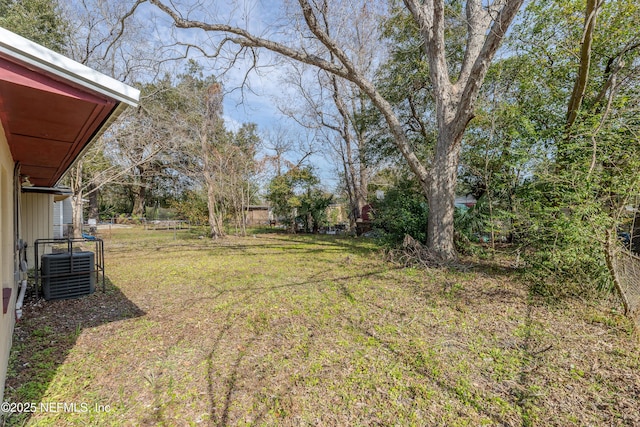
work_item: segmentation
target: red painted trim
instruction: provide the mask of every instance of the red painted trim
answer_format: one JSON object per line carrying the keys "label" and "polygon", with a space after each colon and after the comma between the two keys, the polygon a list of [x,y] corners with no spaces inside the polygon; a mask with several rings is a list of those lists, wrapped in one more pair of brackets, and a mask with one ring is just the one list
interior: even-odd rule
{"label": "red painted trim", "polygon": [[61,164],[56,173],[56,177],[49,186],[53,186],[58,179],[62,176],[67,169],[73,162],[93,136],[100,128],[102,124],[108,117],[115,106],[117,102],[109,100],[111,101],[105,106],[98,105],[93,111],[89,120],[85,124],[82,130],[79,132],[78,137],[74,143],[73,149],[69,151],[65,159]]}
{"label": "red painted trim", "polygon": [[[37,138],[44,144],[37,148],[40,153],[46,151],[43,145],[51,143],[59,145],[60,141],[47,138],[48,133],[46,127],[49,122],[53,126],[52,135],[61,130],[61,125],[67,126],[69,136],[74,135],[72,140],[68,139],[69,149],[57,163],[52,163],[50,158],[48,164],[35,160],[43,156],[25,156],[26,147],[22,145],[21,161],[27,169],[39,170],[38,177],[34,177],[33,184],[41,186],[53,186],[66,171],[111,114],[117,105],[117,101],[78,86],[72,82],[61,80],[47,73],[32,69],[21,63],[0,56],[0,81],[7,89],[5,96],[0,92],[0,116],[10,147],[17,147],[18,137],[13,138],[13,132],[22,132],[18,129],[11,129],[13,122],[12,112],[20,112],[18,116],[24,133],[24,117],[29,117],[29,103],[17,101],[33,98],[33,102],[39,102],[35,93],[50,94],[45,97],[51,104],[51,108],[55,109],[55,99],[75,99],[74,103],[64,103],[72,108],[70,112],[76,112],[83,118],[75,122],[64,123],[59,121],[48,121],[47,113],[39,109],[41,117],[36,117],[33,126],[38,126],[38,132],[28,132],[21,136]],[[21,97],[22,88],[29,94],[27,98]],[[18,150],[11,149],[15,159]]]}
{"label": "red painted trim", "polygon": [[45,74],[35,72],[19,64],[12,62],[0,57],[0,80],[4,80],[16,84],[52,93],[73,97],[97,104],[107,102],[104,98],[95,95],[85,90],[84,91],[68,84],[54,79]]}

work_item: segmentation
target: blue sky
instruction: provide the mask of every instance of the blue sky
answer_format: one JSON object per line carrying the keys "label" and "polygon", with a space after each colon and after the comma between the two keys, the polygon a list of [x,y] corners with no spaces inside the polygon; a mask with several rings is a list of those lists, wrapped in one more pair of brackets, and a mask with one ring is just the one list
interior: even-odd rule
{"label": "blue sky", "polygon": [[[280,113],[278,109],[278,103],[283,104],[290,91],[282,82],[286,68],[275,55],[265,50],[259,52],[259,69],[246,73],[252,66],[253,58],[236,58],[232,67],[228,66],[228,57],[217,60],[209,59],[192,49],[192,56],[205,67],[206,71],[216,76],[223,84],[225,89],[224,108],[224,118],[230,129],[234,129],[245,123],[256,123],[260,131],[273,134],[278,128],[288,128],[290,137],[306,140],[310,138],[308,131]],[[267,35],[280,25],[285,25],[278,12],[281,5],[279,1],[224,1],[212,2],[216,7],[205,11],[191,10],[188,17],[205,22],[209,19],[226,20],[231,23],[235,21],[255,33]],[[165,42],[175,39],[203,47],[208,52],[212,51],[216,36],[199,29],[174,29],[170,18],[153,5],[146,3],[141,6],[137,12],[149,23],[149,31],[155,39]],[[327,190],[333,190],[338,183],[330,165],[322,154],[318,153],[310,157],[309,162],[316,167]],[[295,161],[301,156],[296,153],[289,153],[289,160]],[[188,9],[184,3],[180,10],[186,14]],[[216,14],[216,18],[208,18],[205,14]]]}

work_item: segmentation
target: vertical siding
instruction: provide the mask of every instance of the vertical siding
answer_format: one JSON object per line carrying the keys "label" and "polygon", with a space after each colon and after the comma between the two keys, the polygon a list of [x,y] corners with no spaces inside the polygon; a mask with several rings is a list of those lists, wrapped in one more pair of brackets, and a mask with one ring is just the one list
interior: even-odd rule
{"label": "vertical siding", "polygon": [[72,225],[73,221],[73,215],[72,200],[70,196],[62,201],[63,213],[63,225],[67,226]]}
{"label": "vertical siding", "polygon": [[5,382],[9,356],[12,340],[13,330],[15,323],[15,303],[17,290],[14,280],[14,216],[13,172],[14,164],[2,125],[0,124],[0,250],[0,277],[2,288],[12,288],[7,314],[0,314],[0,399],[3,399]]}
{"label": "vertical siding", "polygon": [[71,198],[68,197],[53,204],[53,238],[62,238],[67,237],[67,231],[72,222],[72,211]]}
{"label": "vertical siding", "polygon": [[61,227],[62,221],[61,222],[62,206],[62,202],[58,201],[53,204],[53,238],[62,238],[63,236]]}
{"label": "vertical siding", "polygon": [[[53,195],[30,193],[23,193],[21,196],[21,206],[20,210],[21,218],[21,238],[26,241],[28,245],[27,252],[27,261],[30,269],[35,267],[34,256],[34,242],[38,239],[49,239],[53,238]],[[40,255],[44,248],[39,248]]]}

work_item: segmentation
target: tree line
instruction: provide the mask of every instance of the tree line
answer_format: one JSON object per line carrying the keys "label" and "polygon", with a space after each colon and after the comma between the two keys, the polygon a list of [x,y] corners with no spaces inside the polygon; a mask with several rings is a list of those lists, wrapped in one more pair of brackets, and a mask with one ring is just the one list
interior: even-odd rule
{"label": "tree line", "polygon": [[[69,176],[77,198],[90,197],[109,181],[113,198],[117,191],[129,193],[132,213],[141,214],[145,199],[188,201],[200,190],[205,195],[212,238],[222,236],[225,220],[242,229],[244,207],[267,196],[277,207],[280,216],[293,226],[300,218],[311,231],[321,220],[317,215],[332,198],[321,190],[313,171],[300,162],[282,170],[282,153],[288,149],[281,137],[266,142],[254,124],[244,124],[237,130],[226,130],[222,118],[223,83],[204,71],[209,61],[228,68],[249,56],[257,68],[270,51],[279,57],[278,67],[288,70],[282,82],[297,95],[278,106],[282,113],[313,134],[314,148],[331,160],[341,184],[332,196],[346,200],[354,222],[366,204],[374,204],[377,225],[389,235],[411,234],[423,242],[436,260],[449,263],[471,247],[469,241],[482,238],[492,247],[503,241],[515,246],[537,276],[611,287],[610,261],[625,231],[631,234],[629,245],[640,247],[639,194],[638,94],[640,35],[634,26],[640,16],[640,7],[632,0],[541,0],[524,4],[521,0],[345,1],[334,0],[283,2],[260,18],[262,31],[255,33],[240,8],[213,11],[195,2],[189,9],[159,0],[111,3],[97,0],[64,6],[49,0],[0,1],[0,25],[29,28],[29,36],[59,50],[71,50],[73,57],[143,88],[141,109],[129,113],[78,167],[83,169]],[[153,29],[141,20],[141,8],[149,15],[170,19],[175,30],[159,41],[140,40],[139,28]],[[17,21],[15,10],[31,5],[50,5],[39,27]],[[477,202],[471,209],[455,209],[455,195],[473,195]],[[269,186],[256,178],[272,165]],[[165,65],[180,62],[180,71],[166,71]],[[379,201],[372,195],[382,189],[388,196]],[[207,38],[193,37],[195,31],[206,32]],[[76,30],[71,44],[68,30],[75,26]],[[276,155],[263,155],[268,144]],[[545,281],[537,279],[545,293]]]}

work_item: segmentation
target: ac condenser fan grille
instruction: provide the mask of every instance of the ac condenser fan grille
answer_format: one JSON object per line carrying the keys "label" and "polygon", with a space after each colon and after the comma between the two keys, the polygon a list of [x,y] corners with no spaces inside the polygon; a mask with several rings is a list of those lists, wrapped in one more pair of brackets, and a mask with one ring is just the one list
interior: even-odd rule
{"label": "ac condenser fan grille", "polygon": [[94,252],[80,252],[53,254],[46,254],[42,256],[42,284],[45,300],[66,299],[75,298],[93,293],[95,289],[95,271]]}

